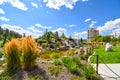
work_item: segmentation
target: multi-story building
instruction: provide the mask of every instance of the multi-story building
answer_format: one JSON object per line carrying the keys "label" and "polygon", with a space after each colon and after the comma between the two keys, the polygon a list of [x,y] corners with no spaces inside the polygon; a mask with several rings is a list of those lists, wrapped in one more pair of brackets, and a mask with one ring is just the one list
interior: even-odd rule
{"label": "multi-story building", "polygon": [[99,30],[93,29],[95,28],[90,28],[88,31],[88,37],[87,41],[89,42],[92,41],[95,37],[99,35]]}

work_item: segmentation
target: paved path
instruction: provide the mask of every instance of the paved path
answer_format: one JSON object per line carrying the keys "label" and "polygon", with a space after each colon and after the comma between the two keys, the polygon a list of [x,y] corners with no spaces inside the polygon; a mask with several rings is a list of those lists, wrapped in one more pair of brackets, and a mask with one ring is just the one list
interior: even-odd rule
{"label": "paved path", "polygon": [[[98,66],[98,72],[105,80],[120,80],[120,64],[106,64],[110,69],[107,68],[104,64],[99,64],[99,66]],[[96,64],[93,64],[94,67],[95,67],[96,70]],[[115,74],[112,71],[114,71],[116,74]],[[112,69],[110,70],[110,69]],[[113,70],[111,71],[111,70]],[[117,75],[116,75],[117,74]]]}

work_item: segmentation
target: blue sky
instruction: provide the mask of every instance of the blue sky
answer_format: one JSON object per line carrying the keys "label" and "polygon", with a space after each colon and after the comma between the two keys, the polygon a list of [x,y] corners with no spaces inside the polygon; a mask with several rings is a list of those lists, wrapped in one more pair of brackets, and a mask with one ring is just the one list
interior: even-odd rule
{"label": "blue sky", "polygon": [[65,32],[66,36],[70,36],[70,35],[75,38],[81,38],[81,37],[85,39],[87,38],[87,30],[91,27],[93,27],[99,30],[100,31],[100,35],[104,35],[115,34],[120,35],[120,0],[0,0],[0,24],[2,27],[3,28],[7,28],[14,31],[18,32],[21,34],[26,33],[26,35],[32,35],[33,37],[37,37],[43,34],[47,28],[48,30],[53,32],[58,31],[60,35],[61,34]]}

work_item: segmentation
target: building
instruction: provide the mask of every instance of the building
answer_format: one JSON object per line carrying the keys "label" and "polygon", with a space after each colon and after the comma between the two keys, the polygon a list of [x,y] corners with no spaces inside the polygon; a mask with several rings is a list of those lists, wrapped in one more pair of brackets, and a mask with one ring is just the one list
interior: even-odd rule
{"label": "building", "polygon": [[93,29],[95,28],[90,28],[88,31],[88,37],[87,41],[89,42],[93,40],[94,40],[95,37],[99,35],[99,30]]}

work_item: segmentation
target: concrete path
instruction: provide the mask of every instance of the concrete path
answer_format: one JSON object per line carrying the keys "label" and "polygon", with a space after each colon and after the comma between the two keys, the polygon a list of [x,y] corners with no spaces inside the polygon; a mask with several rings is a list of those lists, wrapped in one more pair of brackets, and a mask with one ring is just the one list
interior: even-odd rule
{"label": "concrete path", "polygon": [[[106,64],[109,68],[106,67],[104,64],[99,64],[99,66],[98,66],[98,72],[105,80],[120,80],[120,64]],[[96,64],[93,64],[94,68],[96,69]],[[115,73],[111,72],[114,71]],[[109,68],[111,68],[109,69]],[[112,69],[110,70],[110,69]],[[111,70],[113,70],[111,71]],[[116,74],[115,74],[116,73]]]}

